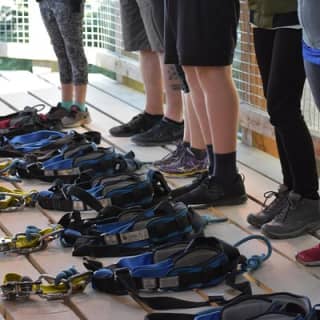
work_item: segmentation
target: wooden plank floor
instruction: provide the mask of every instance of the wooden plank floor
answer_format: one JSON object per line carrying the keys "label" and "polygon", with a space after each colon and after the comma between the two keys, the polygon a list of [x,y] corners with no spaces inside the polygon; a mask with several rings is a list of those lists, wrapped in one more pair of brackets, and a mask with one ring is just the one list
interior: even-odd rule
{"label": "wooden plank floor", "polygon": [[[144,95],[127,88],[100,74],[90,74],[87,102],[93,119],[93,123],[80,130],[101,130],[104,145],[113,145],[124,153],[133,149],[138,159],[149,162],[162,158],[173,146],[150,148],[136,147],[128,138],[115,138],[109,135],[108,130],[113,126],[127,121],[144,107]],[[51,319],[143,319],[145,312],[127,297],[114,297],[94,292],[89,286],[84,293],[76,295],[62,302],[48,302],[35,297],[24,303],[10,303],[0,300],[0,314],[6,319],[38,319],[46,317]],[[247,213],[258,211],[263,200],[263,193],[268,190],[275,190],[280,179],[280,170],[277,160],[265,154],[239,144],[239,169],[246,177],[246,187],[250,198],[247,203],[236,207],[213,208],[201,211],[206,214],[228,217],[229,222],[207,226],[206,234],[218,236],[232,244],[246,235],[260,233],[246,224]],[[255,293],[288,290],[295,293],[309,295],[314,303],[319,302],[320,268],[306,268],[296,263],[294,257],[297,251],[315,245],[319,240],[310,234],[293,240],[272,241],[274,252],[271,259],[260,269],[252,275],[258,282],[253,285]],[[39,76],[24,71],[18,72],[0,71],[0,116],[27,106],[43,103],[47,106],[55,106],[60,96],[58,74],[52,73]],[[72,257],[70,249],[63,249],[58,242],[50,244],[48,250],[25,256],[0,256],[0,280],[7,271],[14,271],[34,277],[43,272],[54,274],[72,265],[84,271],[81,258]],[[63,213],[36,208],[13,213],[0,213],[0,235],[10,235],[24,230],[26,225],[33,224],[43,228],[50,223],[57,222]],[[31,180],[24,181],[21,187],[27,190],[33,189],[44,190],[50,186],[46,183]],[[265,249],[261,242],[247,244],[241,251],[246,254],[262,253]],[[202,299],[194,292],[183,292],[170,295],[194,299]],[[191,179],[169,179],[170,184],[174,187],[187,183]],[[209,293],[225,291],[224,285],[203,291]],[[101,259],[106,264],[113,262],[117,259]]]}

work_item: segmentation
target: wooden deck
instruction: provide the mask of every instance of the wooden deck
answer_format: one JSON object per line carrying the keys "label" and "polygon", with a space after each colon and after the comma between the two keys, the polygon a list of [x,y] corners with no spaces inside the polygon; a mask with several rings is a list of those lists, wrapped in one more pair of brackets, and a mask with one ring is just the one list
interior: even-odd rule
{"label": "wooden deck", "polygon": [[[14,303],[0,300],[0,318],[17,320],[24,319],[40,320],[63,319],[85,319],[142,320],[146,312],[127,297],[114,297],[94,292],[89,286],[84,293],[75,295],[63,302],[49,302],[33,296],[30,301]],[[143,108],[144,96],[119,84],[100,74],[91,74],[87,101],[93,120],[92,124],[80,130],[98,130],[102,133],[104,145],[112,145],[122,152],[133,150],[138,158],[147,161],[153,161],[167,154],[170,147],[164,148],[160,147],[150,148],[137,147],[126,138],[115,138],[110,136],[108,131],[112,126],[125,122]],[[246,224],[247,213],[258,211],[263,200],[263,193],[268,190],[275,190],[280,176],[280,169],[277,160],[263,153],[239,144],[239,170],[245,175],[247,191],[250,197],[246,204],[235,207],[212,208],[201,212],[230,218],[228,222],[209,226],[206,231],[208,235],[214,235],[233,243],[245,236],[258,232]],[[307,248],[318,243],[319,239],[312,235],[307,235],[296,239],[277,241],[272,241],[274,252],[271,259],[260,269],[252,274],[257,283],[253,285],[255,292],[288,291],[309,296],[313,303],[319,303],[320,268],[306,268],[296,263],[294,257],[297,251]],[[3,115],[26,106],[42,103],[52,107],[59,100],[58,75],[52,73],[37,75],[22,71],[8,72],[0,72],[0,114]],[[39,273],[54,274],[74,264],[79,270],[84,270],[81,258],[71,257],[71,249],[62,249],[57,241],[50,244],[47,250],[25,256],[0,256],[0,279],[6,272],[16,272],[36,278]],[[44,227],[49,223],[57,222],[63,213],[35,208],[13,213],[0,213],[0,235],[10,235],[23,231],[28,224]],[[20,186],[25,189],[45,190],[50,185],[37,181],[27,181]],[[249,244],[241,251],[248,254],[261,253],[266,249],[258,242]],[[175,293],[175,296],[196,299],[202,298],[194,292]],[[189,179],[170,179],[170,184],[175,187],[187,183]],[[226,289],[223,285],[216,288],[203,290],[208,293],[221,292]],[[107,264],[117,259],[102,259]]]}

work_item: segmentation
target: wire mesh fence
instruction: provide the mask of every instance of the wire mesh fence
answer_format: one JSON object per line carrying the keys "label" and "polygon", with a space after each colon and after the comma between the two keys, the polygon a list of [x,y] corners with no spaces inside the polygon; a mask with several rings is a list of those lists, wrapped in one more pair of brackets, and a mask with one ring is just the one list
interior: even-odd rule
{"label": "wire mesh fence", "polygon": [[[138,55],[125,53],[122,45],[119,0],[86,0],[85,10],[84,33],[84,42],[86,47],[103,49],[121,55],[125,55],[130,57],[136,59]],[[253,108],[265,109],[265,102],[258,68],[256,64],[252,38],[252,31],[248,19],[248,11],[246,0],[241,0],[242,9],[240,26],[239,31],[239,40],[234,63],[234,76],[240,95],[242,101],[252,105]],[[30,35],[30,25],[32,21],[29,17],[29,10],[31,10],[30,2],[36,0],[1,0],[0,7],[0,42],[13,43],[28,43]],[[313,98],[307,85],[303,98],[303,111],[309,127],[320,134],[320,116],[314,104]]]}

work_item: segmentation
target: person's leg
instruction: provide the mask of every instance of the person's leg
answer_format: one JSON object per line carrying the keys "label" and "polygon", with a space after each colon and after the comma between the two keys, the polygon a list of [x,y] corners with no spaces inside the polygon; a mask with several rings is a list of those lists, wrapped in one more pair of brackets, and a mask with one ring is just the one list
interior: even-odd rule
{"label": "person's leg", "polygon": [[209,120],[207,116],[206,108],[205,99],[196,71],[196,67],[191,67],[185,66],[184,69],[186,73],[188,83],[192,88],[191,94],[192,103],[192,107],[197,120],[193,122],[195,126],[194,129],[199,131],[200,127],[201,135],[202,137],[207,149],[209,161],[209,169],[208,167],[209,174],[213,174],[214,162],[214,156],[213,143],[211,137],[209,124]]}
{"label": "person's leg", "polygon": [[283,238],[298,236],[308,231],[312,231],[316,227],[320,226],[320,218],[318,188],[318,178],[313,144],[311,136],[303,117],[301,110],[301,100],[305,79],[305,74],[302,57],[301,46],[302,35],[301,30],[284,29],[277,31],[275,38],[274,49],[272,60],[272,66],[268,91],[268,110],[270,114],[271,123],[276,127],[282,140],[288,160],[293,183],[292,190],[289,194],[289,204],[286,210],[284,210],[271,222],[266,224],[262,227],[262,231],[270,237]]}
{"label": "person's leg", "polygon": [[76,98],[80,98],[80,101],[74,100],[70,110],[72,111],[61,120],[64,127],[73,127],[82,125],[90,122],[91,120],[85,102],[86,87],[88,82],[88,67],[83,45],[83,36],[82,29],[84,13],[84,5],[77,9],[72,6],[68,3],[56,2],[54,6],[54,13],[63,41],[68,60],[71,66],[72,72],[72,83],[74,87],[73,91],[76,91]]}
{"label": "person's leg", "polygon": [[[264,95],[267,100],[268,94],[268,88],[270,79],[270,75],[272,63],[272,59],[274,47],[274,40],[276,32],[275,30],[270,30],[255,28],[254,31],[254,39],[255,51],[259,69],[262,81],[264,91]],[[280,160],[283,177],[283,184],[291,191],[293,183],[288,160],[284,145],[277,128],[275,126],[275,134],[278,151]]]}
{"label": "person's leg", "polygon": [[163,57],[164,45],[164,0],[137,0],[140,12],[151,47],[153,51],[157,52],[162,73],[157,74],[155,70],[149,69],[147,71],[163,80],[167,108],[164,113],[164,117],[162,121],[147,132],[137,135],[132,138],[132,141],[139,145],[148,146],[162,145],[175,143],[182,140],[183,136],[182,109],[181,84],[175,66],[173,65],[164,65]]}
{"label": "person's leg", "polygon": [[73,95],[72,74],[72,70],[71,65],[67,56],[65,45],[60,31],[58,25],[55,15],[52,1],[45,0],[40,2],[40,9],[41,15],[49,36],[58,61],[61,86],[61,91],[62,95],[61,100],[57,107],[51,109],[48,115],[49,119],[62,119],[67,113],[70,109],[73,103]]}
{"label": "person's leg", "polygon": [[310,87],[318,110],[320,111],[320,65],[314,64],[307,61],[304,62],[304,63],[307,76]]}
{"label": "person's leg", "polygon": [[[275,128],[275,135],[280,161],[283,177],[283,184],[280,186],[278,191],[270,191],[265,195],[269,199],[272,195],[273,197],[271,201],[266,202],[266,206],[262,207],[262,209],[256,213],[250,213],[247,218],[248,223],[259,229],[264,224],[271,221],[276,215],[278,215],[287,203],[287,196],[293,184],[290,169],[288,156],[285,150],[285,147],[277,128]],[[265,99],[267,99],[268,93],[269,82],[274,80],[270,78],[272,66],[272,61],[274,46],[274,42],[276,30],[270,30],[266,29],[254,28],[253,32],[254,34],[254,40],[256,57],[262,81]]]}
{"label": "person's leg", "polygon": [[139,51],[140,59],[140,68],[145,89],[146,99],[145,112],[151,115],[163,115],[163,90],[161,74],[161,69],[160,64],[157,53],[149,50]]}
{"label": "person's leg", "polygon": [[[179,56],[188,76],[187,66],[195,66],[196,73],[204,98],[206,110],[205,117],[209,120],[210,139],[213,143],[214,155],[214,169],[211,175],[192,191],[176,199],[195,206],[204,206],[233,205],[243,203],[247,198],[244,188],[243,182],[236,169],[236,143],[239,101],[232,78],[231,69],[237,34],[237,27],[239,19],[239,0],[223,2],[210,0],[201,1],[201,6],[197,0],[177,0],[178,8],[173,4],[173,10],[178,9],[174,14],[178,14],[179,20],[177,24],[178,36],[177,45]],[[194,88],[190,82],[191,93],[194,93]],[[205,118],[200,118],[201,126]],[[166,5],[171,6],[169,1]],[[193,23],[190,25],[191,19]]]}

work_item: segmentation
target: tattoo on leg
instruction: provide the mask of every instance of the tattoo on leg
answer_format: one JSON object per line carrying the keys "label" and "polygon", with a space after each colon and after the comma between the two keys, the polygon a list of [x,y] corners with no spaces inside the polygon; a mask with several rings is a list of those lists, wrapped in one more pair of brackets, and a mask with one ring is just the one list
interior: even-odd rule
{"label": "tattoo on leg", "polygon": [[181,80],[178,73],[177,72],[176,67],[173,65],[169,65],[167,69],[168,74],[168,78],[170,82],[170,86],[171,90],[176,91],[180,91],[182,87],[181,82]]}

